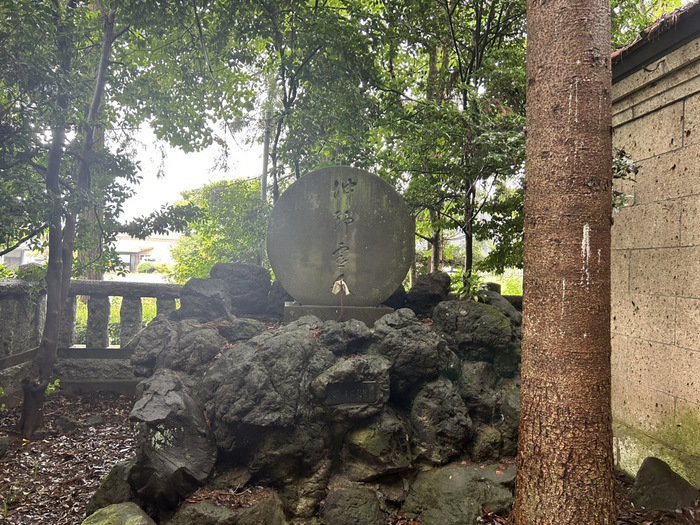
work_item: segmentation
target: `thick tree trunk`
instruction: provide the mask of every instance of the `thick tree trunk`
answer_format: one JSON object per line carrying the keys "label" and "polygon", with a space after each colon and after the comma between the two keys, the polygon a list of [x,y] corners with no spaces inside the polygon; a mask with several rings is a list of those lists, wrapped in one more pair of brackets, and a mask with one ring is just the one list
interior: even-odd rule
{"label": "thick tree trunk", "polygon": [[528,1],[528,68],[525,221],[523,354],[521,415],[516,496],[513,518],[517,525],[612,524],[616,522],[613,500],[613,465],[610,395],[610,325],[611,96],[609,3],[598,0],[553,0],[549,2]]}

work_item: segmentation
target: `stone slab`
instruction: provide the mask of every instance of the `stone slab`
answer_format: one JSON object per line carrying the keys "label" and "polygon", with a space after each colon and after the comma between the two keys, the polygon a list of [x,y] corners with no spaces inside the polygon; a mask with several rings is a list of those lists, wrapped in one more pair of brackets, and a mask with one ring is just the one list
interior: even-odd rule
{"label": "stone slab", "polygon": [[[267,234],[267,252],[275,276],[296,302],[307,305],[342,306],[350,306],[378,306],[392,295],[402,283],[411,265],[414,251],[414,221],[402,197],[384,180],[364,170],[348,167],[332,167],[318,170],[302,177],[284,192],[272,211]],[[342,279],[350,293],[333,293]]]}
{"label": "stone slab", "polygon": [[328,405],[351,404],[373,404],[377,402],[378,396],[378,385],[376,381],[366,381],[362,382],[329,383],[326,388],[326,398],[325,403]]}
{"label": "stone slab", "polygon": [[671,201],[655,202],[622,208],[615,216],[614,223],[612,227],[612,245],[617,249],[637,249],[679,246],[680,245],[682,201],[677,200]]}
{"label": "stone slab", "polygon": [[307,315],[313,315],[324,321],[328,320],[345,321],[353,319],[363,322],[369,327],[372,327],[377,320],[385,315],[392,313],[394,309],[387,307],[360,307],[346,306],[342,308],[334,306],[316,306],[302,305],[291,303],[286,303],[284,311],[284,323],[289,323]]}
{"label": "stone slab", "polygon": [[613,143],[619,148],[624,150],[634,161],[638,162],[682,147],[683,141],[683,100],[648,114],[643,117],[624,124],[614,129],[613,136]]}

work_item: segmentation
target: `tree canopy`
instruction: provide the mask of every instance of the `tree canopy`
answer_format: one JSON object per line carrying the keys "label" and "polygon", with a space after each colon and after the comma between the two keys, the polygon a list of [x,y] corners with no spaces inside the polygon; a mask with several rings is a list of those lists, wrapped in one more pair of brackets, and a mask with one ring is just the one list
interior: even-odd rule
{"label": "tree canopy", "polygon": [[181,238],[173,249],[172,254],[176,264],[171,276],[176,282],[183,282],[192,277],[208,278],[211,267],[218,262],[236,262],[254,264],[262,264],[264,257],[265,236],[269,214],[269,204],[260,199],[260,182],[256,180],[236,180],[215,182],[183,194],[185,202],[195,207],[198,212],[198,219],[189,222],[186,235]]}
{"label": "tree canopy", "polygon": [[[525,49],[524,1],[468,0],[457,2],[409,0],[384,5],[362,0],[251,2],[200,0],[185,2],[123,0],[44,2],[2,0],[0,72],[3,87],[0,165],[3,171],[0,203],[8,218],[0,228],[1,252],[46,230],[48,211],[61,209],[70,199],[81,210],[92,209],[99,222],[82,220],[77,243],[82,231],[98,230],[105,246],[119,225],[111,220],[129,194],[128,184],[138,179],[138,167],[130,160],[128,143],[138,126],[151,126],[159,138],[187,151],[198,150],[233,134],[259,141],[264,109],[273,110],[272,145],[270,151],[273,201],[291,180],[320,167],[345,163],[375,171],[404,191],[418,218],[429,222],[436,266],[441,262],[440,244],[446,229],[494,241],[495,249],[485,263],[490,270],[520,263],[518,238],[503,228],[518,227],[519,194],[513,183],[522,177]],[[99,62],[103,27],[99,12],[112,12],[118,38],[110,53],[101,108],[94,123],[98,139],[106,134],[109,148],[91,148],[92,185],[89,192],[68,192],[82,146],[75,133],[83,128]],[[656,16],[676,6],[679,0],[618,1],[613,2],[613,40],[616,45],[628,42]],[[51,125],[60,122],[66,125],[67,140],[63,157],[62,193],[56,197],[43,189]]]}

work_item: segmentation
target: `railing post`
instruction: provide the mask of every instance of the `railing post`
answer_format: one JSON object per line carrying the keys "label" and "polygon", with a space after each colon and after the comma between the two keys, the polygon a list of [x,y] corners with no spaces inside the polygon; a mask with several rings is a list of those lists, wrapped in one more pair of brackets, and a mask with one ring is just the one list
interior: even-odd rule
{"label": "railing post", "polygon": [[167,315],[176,310],[176,304],[175,300],[171,298],[156,297],[156,309],[157,315]]}
{"label": "railing post", "polygon": [[109,346],[109,338],[108,327],[110,316],[110,301],[108,296],[91,295],[88,301],[88,315],[86,333],[86,348],[105,348]]}
{"label": "railing post", "polygon": [[141,296],[123,296],[120,311],[120,346],[123,347],[141,330],[142,326],[143,313]]}
{"label": "railing post", "polygon": [[91,348],[106,348],[109,344],[109,338],[108,327],[110,315],[110,304],[109,297],[122,297],[120,333],[120,342],[123,347],[143,326],[143,316],[142,297],[156,297],[157,313],[161,315],[174,311],[176,306],[175,301],[180,295],[182,285],[163,283],[153,283],[106,281],[72,280],[69,293],[71,296],[84,295],[90,296],[88,303],[88,320],[86,334],[86,347]]}
{"label": "railing post", "polygon": [[73,344],[75,336],[75,325],[77,301],[75,296],[69,296],[66,299],[61,317],[61,326],[59,332],[59,339],[58,343],[60,347],[71,347]]}

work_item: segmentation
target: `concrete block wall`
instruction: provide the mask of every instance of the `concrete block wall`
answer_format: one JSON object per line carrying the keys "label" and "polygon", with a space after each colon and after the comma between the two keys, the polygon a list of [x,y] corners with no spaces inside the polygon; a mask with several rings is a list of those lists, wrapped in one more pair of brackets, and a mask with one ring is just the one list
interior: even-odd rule
{"label": "concrete block wall", "polygon": [[640,167],[634,183],[627,183],[623,191],[629,195],[627,205],[614,215],[612,234],[612,340],[613,408],[616,461],[627,471],[635,473],[644,458],[651,455],[662,458],[696,486],[700,486],[700,40],[695,40],[616,83],[613,88],[613,143],[625,151]]}

